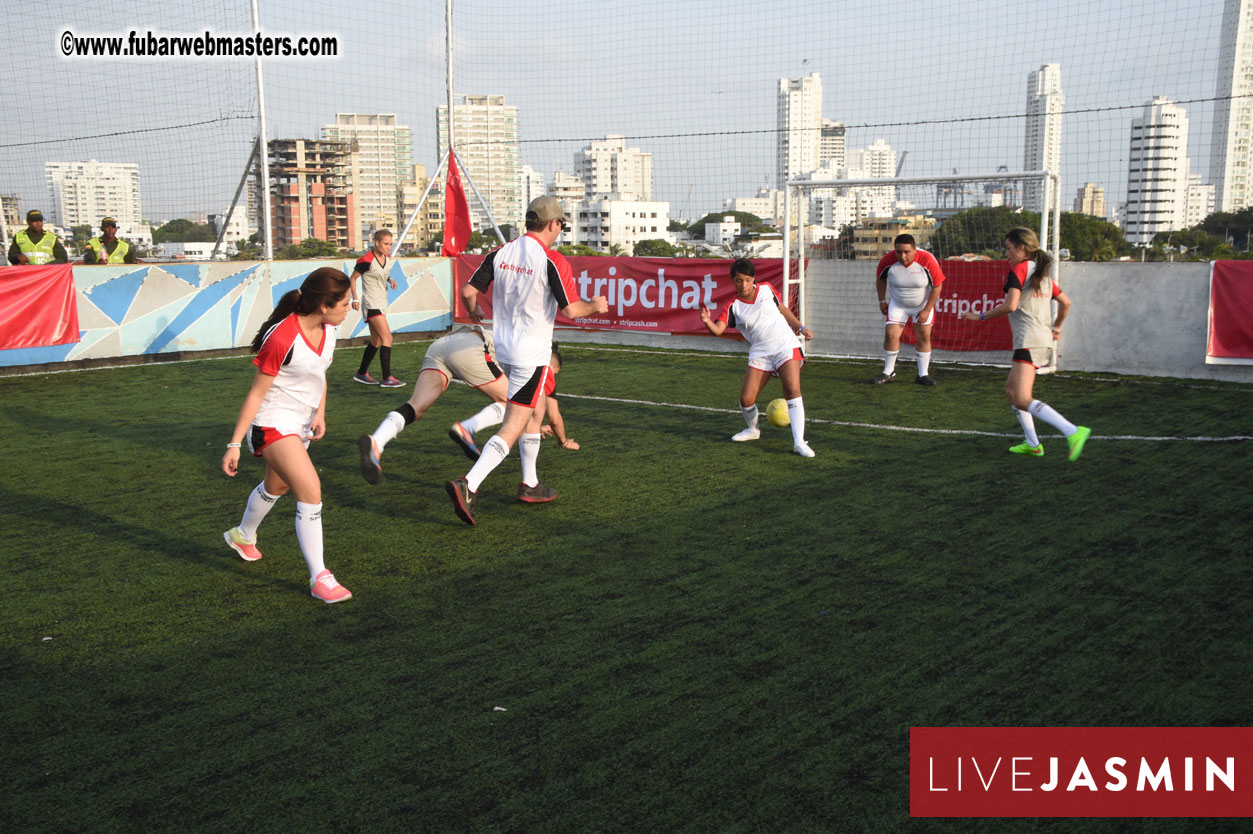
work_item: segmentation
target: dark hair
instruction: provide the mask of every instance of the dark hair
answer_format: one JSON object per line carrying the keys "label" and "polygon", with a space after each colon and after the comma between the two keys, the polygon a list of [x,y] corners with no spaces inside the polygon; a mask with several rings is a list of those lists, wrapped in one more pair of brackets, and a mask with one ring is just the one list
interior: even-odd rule
{"label": "dark hair", "polygon": [[556,359],[558,368],[562,368],[564,364],[562,356],[559,350],[558,343],[554,342],[552,344],[552,357]]}
{"label": "dark hair", "polygon": [[349,278],[340,270],[333,267],[322,267],[309,274],[299,289],[292,290],[283,295],[272,313],[255,335],[251,347],[254,353],[258,351],[270,329],[291,314],[307,315],[320,311],[324,306],[328,307],[337,305],[350,290]]}
{"label": "dark hair", "polygon": [[732,264],[730,272],[731,276],[738,274],[755,277],[755,266],[748,258],[739,258]]}
{"label": "dark hair", "polygon": [[1035,264],[1031,280],[1031,287],[1033,292],[1038,291],[1040,279],[1049,275],[1053,260],[1050,255],[1039,247],[1039,240],[1035,232],[1025,227],[1015,227],[1006,234],[1006,241],[1011,242],[1026,249],[1028,259],[1032,260]]}
{"label": "dark hair", "polygon": [[905,244],[916,247],[916,242],[914,237],[910,234],[906,233],[902,233],[894,239],[894,247],[900,245]]}

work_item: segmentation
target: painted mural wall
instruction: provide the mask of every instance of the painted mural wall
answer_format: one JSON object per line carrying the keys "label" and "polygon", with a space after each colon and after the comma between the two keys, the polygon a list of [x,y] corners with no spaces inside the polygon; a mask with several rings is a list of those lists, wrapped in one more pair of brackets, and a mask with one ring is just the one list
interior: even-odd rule
{"label": "painted mural wall", "polygon": [[[334,266],[351,274],[353,260],[323,261],[223,262],[113,266],[75,266],[73,272],[77,295],[80,341],[66,345],[0,351],[0,367],[247,346],[283,294],[299,286],[309,273],[323,266]],[[390,274],[398,288],[388,291],[388,320],[393,332],[439,331],[451,326],[452,271],[449,258],[411,258],[394,260]],[[351,311],[339,330],[340,338],[358,337],[369,332],[360,311]]]}

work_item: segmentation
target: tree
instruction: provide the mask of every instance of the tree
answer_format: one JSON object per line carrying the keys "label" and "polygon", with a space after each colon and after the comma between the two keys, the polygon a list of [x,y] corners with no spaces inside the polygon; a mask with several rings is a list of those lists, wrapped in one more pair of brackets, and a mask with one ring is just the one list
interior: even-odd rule
{"label": "tree", "polygon": [[209,223],[197,223],[184,218],[178,218],[153,231],[154,244],[169,242],[215,242],[218,236]]}
{"label": "tree", "polygon": [[721,222],[724,217],[731,216],[740,223],[742,233],[761,232],[769,232],[775,230],[763,222],[760,217],[747,212],[735,211],[722,211],[709,213],[689,226],[687,230],[690,235],[698,239],[704,239],[706,223]]}
{"label": "tree", "polygon": [[608,247],[607,254],[613,257],[619,257],[625,254],[625,251],[621,244],[613,243]]}
{"label": "tree", "polygon": [[1063,212],[1060,219],[1060,240],[1059,247],[1069,249],[1072,260],[1081,261],[1114,260],[1119,256],[1128,255],[1133,251],[1132,246],[1126,240],[1121,229],[1104,219],[1081,213]]}
{"label": "tree", "polygon": [[633,254],[637,257],[676,257],[676,250],[674,246],[666,241],[661,239],[645,239],[637,242],[634,247]]}
{"label": "tree", "polygon": [[92,225],[78,225],[71,228],[71,238],[70,242],[74,250],[80,252],[84,251],[86,245],[92,236]]}
{"label": "tree", "polygon": [[582,244],[564,244],[557,247],[556,251],[567,256],[604,256],[604,253]]}
{"label": "tree", "polygon": [[958,212],[943,221],[930,240],[927,247],[937,258],[957,257],[967,253],[997,252],[1003,258],[1005,234],[1012,228],[1022,226],[1033,229],[1039,229],[1040,215],[1004,206],[994,207],[978,207]]}
{"label": "tree", "polygon": [[260,232],[255,232],[246,240],[240,240],[236,245],[237,253],[230,259],[237,260],[259,260],[262,256],[260,240]]}
{"label": "tree", "polygon": [[332,258],[341,257],[344,252],[341,248],[330,242],[314,238],[307,238],[299,243],[284,248],[275,253],[275,259],[280,260],[298,260],[318,258]]}

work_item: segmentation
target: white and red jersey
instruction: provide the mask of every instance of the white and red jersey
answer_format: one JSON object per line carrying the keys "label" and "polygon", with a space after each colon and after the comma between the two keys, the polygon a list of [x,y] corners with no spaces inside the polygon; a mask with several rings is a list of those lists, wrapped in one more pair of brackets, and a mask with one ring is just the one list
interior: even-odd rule
{"label": "white and red jersey", "polygon": [[1011,266],[1003,288],[1006,293],[1013,288],[1021,292],[1018,308],[1009,314],[1014,349],[1052,347],[1054,343],[1052,335],[1052,300],[1062,293],[1062,289],[1051,276],[1040,277],[1038,290],[1031,290],[1031,280],[1036,270],[1036,263],[1032,260],[1025,260]]}
{"label": "white and red jersey", "polygon": [[932,288],[941,285],[945,278],[937,260],[928,252],[921,250],[915,250],[915,257],[908,268],[900,263],[895,251],[888,252],[880,259],[876,273],[876,280],[886,280],[890,294],[889,301],[895,301],[895,306],[908,309],[921,308],[926,302]]}
{"label": "white and red jersey", "polygon": [[362,311],[373,309],[386,311],[388,301],[387,297],[388,275],[393,261],[389,258],[379,257],[372,248],[356,262],[353,273],[361,275]]}
{"label": "white and red jersey", "polygon": [[736,296],[733,301],[724,308],[717,319],[738,330],[749,343],[749,359],[762,358],[801,346],[800,340],[780,310],[780,302],[773,288],[767,284],[755,284],[755,294],[752,301],[745,301]]}
{"label": "white and red jersey", "polygon": [[336,338],[336,327],[323,323],[320,344],[313,344],[304,336],[297,315],[293,313],[274,325],[265,335],[261,346],[253,361],[261,373],[275,377],[254,419],[254,425],[277,428],[294,432],[309,424],[324,395],[326,384],[326,369],[330,366]]}
{"label": "white and red jersey", "polygon": [[492,303],[493,329],[497,360],[506,365],[516,367],[539,367],[549,364],[556,313],[579,298],[569,263],[560,253],[550,250],[530,232],[488,254],[469,282],[482,293],[494,284]]}

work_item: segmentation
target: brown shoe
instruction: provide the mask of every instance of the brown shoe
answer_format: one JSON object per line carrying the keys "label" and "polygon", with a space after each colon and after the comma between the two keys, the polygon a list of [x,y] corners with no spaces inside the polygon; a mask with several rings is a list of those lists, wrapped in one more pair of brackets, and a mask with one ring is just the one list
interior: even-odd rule
{"label": "brown shoe", "polygon": [[469,490],[468,481],[464,476],[446,483],[446,490],[452,500],[455,511],[459,518],[471,526],[476,525],[476,519],[474,514],[477,504],[478,494]]}
{"label": "brown shoe", "polygon": [[533,487],[529,487],[524,483],[520,483],[518,490],[518,501],[528,503],[546,503],[555,500],[558,494],[556,490],[539,483]]}

